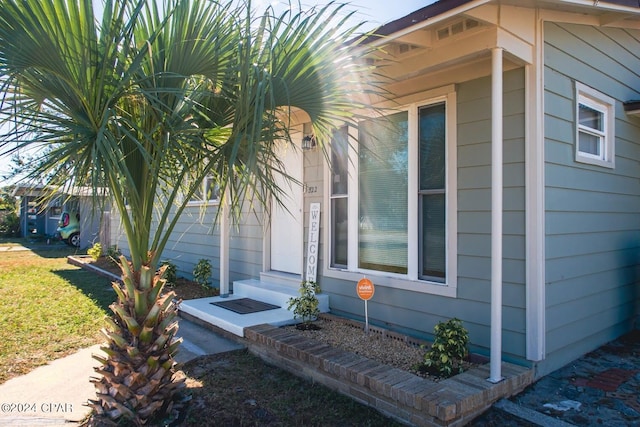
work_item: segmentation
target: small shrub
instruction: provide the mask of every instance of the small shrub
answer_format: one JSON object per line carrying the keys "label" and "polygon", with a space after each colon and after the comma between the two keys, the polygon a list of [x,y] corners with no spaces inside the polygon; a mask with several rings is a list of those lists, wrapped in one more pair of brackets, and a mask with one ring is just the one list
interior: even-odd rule
{"label": "small shrub", "polygon": [[102,245],[98,242],[97,242],[93,244],[93,246],[88,249],[87,248],[87,253],[95,262],[99,259],[102,254]]}
{"label": "small shrub", "polygon": [[469,339],[468,335],[468,331],[464,328],[460,319],[454,318],[446,322],[440,322],[434,327],[435,339],[430,349],[425,355],[424,361],[419,369],[442,377],[447,378],[463,371],[463,367],[462,362],[468,353],[467,348]]}
{"label": "small shrub", "polygon": [[0,211],[0,236],[7,237],[18,237],[20,234],[20,220],[16,213],[12,212]]}
{"label": "small shrub", "polygon": [[120,250],[118,249],[117,245],[112,245],[107,248],[107,250],[106,254],[110,262],[114,263],[115,264],[119,264],[120,257],[122,254]]}
{"label": "small shrub", "polygon": [[290,311],[293,306],[294,319],[302,318],[303,323],[302,328],[309,329],[312,321],[320,314],[319,307],[319,301],[315,294],[322,292],[319,286],[316,282],[308,281],[303,281],[300,286],[299,290],[300,296],[296,298],[290,298],[288,308]]}
{"label": "small shrub", "polygon": [[212,267],[210,261],[206,259],[200,259],[196,265],[193,271],[193,275],[196,282],[197,283],[206,288],[209,288],[210,280],[212,272]]}
{"label": "small shrub", "polygon": [[163,276],[164,279],[166,279],[167,283],[175,285],[177,281],[177,266],[169,260],[166,260],[162,261],[160,266],[167,266]]}

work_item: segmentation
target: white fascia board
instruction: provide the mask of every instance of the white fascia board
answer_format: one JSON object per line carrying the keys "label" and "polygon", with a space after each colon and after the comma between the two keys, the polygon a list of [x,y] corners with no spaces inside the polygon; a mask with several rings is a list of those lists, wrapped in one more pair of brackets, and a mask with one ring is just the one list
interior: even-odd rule
{"label": "white fascia board", "polygon": [[455,17],[466,12],[467,11],[488,3],[492,3],[493,0],[476,0],[463,5],[433,17],[417,23],[394,33],[384,36],[369,44],[375,47],[381,46],[419,30],[424,29],[453,17]]}

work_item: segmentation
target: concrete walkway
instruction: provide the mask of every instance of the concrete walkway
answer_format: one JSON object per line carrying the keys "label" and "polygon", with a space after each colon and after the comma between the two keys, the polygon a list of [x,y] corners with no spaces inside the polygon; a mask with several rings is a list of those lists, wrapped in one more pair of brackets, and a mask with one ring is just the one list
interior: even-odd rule
{"label": "concrete walkway", "polygon": [[546,427],[579,426],[640,427],[640,348],[640,330],[634,331],[606,344],[540,379],[524,391],[511,399],[498,402],[491,410],[474,422],[473,426],[492,426],[499,425],[494,420],[500,420],[500,411],[511,414],[530,423]]}
{"label": "concrete walkway", "polygon": [[[89,382],[89,378],[94,375],[94,366],[98,366],[98,362],[91,357],[91,353],[100,354],[99,346],[95,345],[40,367],[25,375],[14,378],[0,385],[0,426],[69,426],[70,422],[77,423],[89,414],[90,408],[83,404],[95,395],[94,385]],[[183,337],[183,344],[176,358],[178,363],[183,363],[203,355],[219,353],[244,348],[241,344],[222,337],[209,330],[184,319],[180,319],[179,336]]]}
{"label": "concrete walkway", "polygon": [[29,251],[32,250],[21,245],[0,245],[0,252],[16,252],[25,251]]}

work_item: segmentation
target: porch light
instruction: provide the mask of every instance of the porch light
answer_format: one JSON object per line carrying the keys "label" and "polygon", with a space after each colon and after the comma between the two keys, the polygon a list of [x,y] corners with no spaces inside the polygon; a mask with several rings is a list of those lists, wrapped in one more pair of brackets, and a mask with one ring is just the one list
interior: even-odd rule
{"label": "porch light", "polygon": [[302,149],[306,151],[315,149],[317,145],[315,136],[312,134],[311,134],[304,136],[304,137],[302,141]]}

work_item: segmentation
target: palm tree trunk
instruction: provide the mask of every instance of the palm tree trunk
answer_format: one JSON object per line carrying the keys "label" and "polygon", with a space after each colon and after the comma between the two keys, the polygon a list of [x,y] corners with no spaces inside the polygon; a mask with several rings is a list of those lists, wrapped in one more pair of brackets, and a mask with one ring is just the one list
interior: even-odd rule
{"label": "palm tree trunk", "polygon": [[96,391],[97,398],[88,402],[98,416],[116,420],[124,416],[138,425],[175,419],[188,400],[184,395],[184,380],[174,380],[174,358],[182,339],[174,339],[178,329],[177,314],[177,304],[174,291],[162,294],[166,280],[162,278],[166,266],[156,272],[144,264],[139,272],[133,270],[124,256],[120,258],[122,270],[122,284],[114,281],[113,286],[118,298],[110,307],[114,315],[106,320],[108,326],[101,331],[107,340],[102,349],[108,357],[92,356],[102,364],[95,370],[99,377],[92,378]]}

